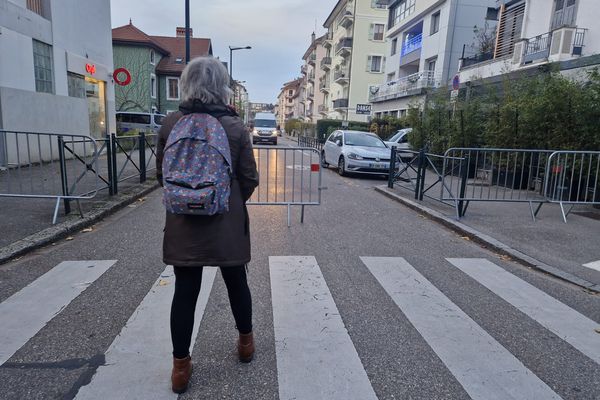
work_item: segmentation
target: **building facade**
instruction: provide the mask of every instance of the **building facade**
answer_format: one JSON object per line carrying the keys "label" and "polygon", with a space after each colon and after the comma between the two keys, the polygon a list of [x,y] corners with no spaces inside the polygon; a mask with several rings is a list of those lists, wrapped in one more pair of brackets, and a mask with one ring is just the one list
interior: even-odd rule
{"label": "building facade", "polygon": [[324,59],[325,78],[321,82],[324,98],[320,113],[324,117],[331,119],[338,119],[356,121],[367,121],[370,115],[369,96],[371,86],[377,86],[383,82],[386,60],[386,51],[385,34],[387,18],[387,12],[386,5],[381,5],[375,0],[339,0],[323,25],[327,30],[323,43],[326,53]]}
{"label": "building facade", "polygon": [[[130,24],[112,29],[112,38],[115,69],[126,68],[131,77],[131,82],[124,86],[117,86],[115,91],[116,111],[156,112],[166,114],[178,110],[180,99],[179,79],[185,66],[185,28],[178,27],[174,37],[148,35],[133,25],[130,20]],[[190,58],[212,55],[212,44],[210,39],[202,38],[193,38],[193,32],[190,32]]]}
{"label": "building facade", "polygon": [[465,46],[476,46],[477,38],[482,35],[492,35],[494,28],[490,26],[488,10],[495,6],[496,0],[481,0],[477,2],[465,0],[391,0],[393,1],[378,1],[389,6],[387,33],[388,44],[385,82],[378,86],[371,88],[370,101],[373,105],[373,113],[375,117],[389,116],[402,117],[412,105],[417,105],[422,102],[427,91],[450,83],[458,71],[458,62],[463,55]]}
{"label": "building facade", "polygon": [[459,77],[462,88],[484,82],[495,82],[506,78],[509,74],[517,72],[536,74],[548,70],[549,63],[565,74],[578,75],[581,71],[600,66],[600,29],[595,24],[600,18],[600,9],[596,0],[505,0],[496,2],[495,16],[497,27],[492,46],[489,51],[466,55],[460,61]]}
{"label": "building facade", "polygon": [[[303,117],[306,122],[315,123],[322,118],[319,107],[325,103],[325,93],[320,90],[328,69],[322,69],[323,61],[327,55],[327,50],[323,45],[327,35],[317,38],[314,32],[311,36],[311,43],[303,56],[304,63],[301,69],[304,80],[303,84],[305,89],[305,104]],[[329,62],[328,67],[332,64]]]}
{"label": "building facade", "polygon": [[280,92],[275,110],[276,117],[278,125],[283,128],[288,120],[293,119],[302,119],[304,110],[303,105],[300,100],[301,88],[305,78],[298,78],[284,84]]}
{"label": "building facade", "polygon": [[72,0],[0,0],[0,129],[20,131],[80,134],[99,138],[116,130],[113,73],[113,56],[110,35],[111,23],[110,0],[87,2]]}

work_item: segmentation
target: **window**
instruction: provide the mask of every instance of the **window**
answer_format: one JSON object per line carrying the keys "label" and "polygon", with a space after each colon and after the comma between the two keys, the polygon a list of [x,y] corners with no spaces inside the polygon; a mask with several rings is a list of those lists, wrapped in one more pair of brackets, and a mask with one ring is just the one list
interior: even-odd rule
{"label": "window", "polygon": [[73,97],[82,98],[86,98],[85,81],[84,76],[69,72],[67,73],[68,85],[68,96]]}
{"label": "window", "polygon": [[154,50],[151,50],[150,53],[150,63],[153,65],[155,65],[155,54]]}
{"label": "window", "polygon": [[396,74],[397,73],[393,72],[387,75],[387,82],[390,82],[395,80]]}
{"label": "window", "polygon": [[371,0],[371,8],[382,9],[386,9],[387,7],[387,5],[383,4],[379,4],[379,0]]}
{"label": "window", "polygon": [[435,72],[436,66],[437,57],[432,59],[431,59],[427,61],[427,70],[430,72]]}
{"label": "window", "polygon": [[155,74],[151,74],[150,83],[151,86],[150,90],[151,98],[156,98],[157,88],[157,83]]}
{"label": "window", "polygon": [[167,100],[179,100],[179,78],[167,78]]}
{"label": "window", "polygon": [[368,56],[367,67],[367,71],[370,72],[375,73],[379,73],[383,72],[385,60],[383,56],[378,56],[372,55],[374,56]]}
{"label": "window", "polygon": [[390,12],[390,19],[389,24],[391,28],[396,25],[405,19],[415,11],[415,6],[416,0],[404,0],[396,5]]}
{"label": "window", "polygon": [[525,1],[521,1],[507,8],[502,14],[500,18],[498,33],[498,39],[496,44],[495,55],[496,58],[513,55],[514,45],[521,37],[522,28],[524,17],[525,5]]}
{"label": "window", "polygon": [[554,12],[552,20],[552,29],[558,28],[562,26],[571,26],[575,24],[575,17],[576,15],[575,10],[576,4],[576,0],[554,0]]}
{"label": "window", "polygon": [[391,54],[392,56],[396,54],[397,53],[397,49],[398,39],[396,38],[394,38],[391,43]]}
{"label": "window", "polygon": [[36,90],[37,92],[52,93],[54,92],[53,72],[53,67],[52,46],[33,39],[33,48],[34,66]]}
{"label": "window", "polygon": [[383,24],[371,24],[370,27],[370,32],[369,36],[370,40],[381,41],[385,40],[384,39],[384,35],[385,25]]}
{"label": "window", "polygon": [[293,90],[291,89],[289,90],[288,91],[288,96],[293,96]]}
{"label": "window", "polygon": [[150,114],[131,114],[130,116],[131,120],[130,119],[131,123],[149,125],[151,121],[151,118]]}
{"label": "window", "polygon": [[431,27],[430,34],[432,35],[438,32],[439,31],[440,19],[440,11],[439,11],[432,15],[431,20]]}

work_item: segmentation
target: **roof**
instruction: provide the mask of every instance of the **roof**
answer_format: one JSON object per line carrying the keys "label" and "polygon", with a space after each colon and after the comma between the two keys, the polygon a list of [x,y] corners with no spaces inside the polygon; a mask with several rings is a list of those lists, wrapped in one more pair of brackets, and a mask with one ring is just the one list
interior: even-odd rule
{"label": "roof", "polygon": [[348,0],[338,0],[338,1],[325,21],[323,25],[324,28],[328,28],[329,26],[333,24],[334,19],[337,14],[341,9],[342,4],[346,4]]}
{"label": "roof", "polygon": [[[186,65],[185,62],[185,37],[177,37],[151,36],[151,38],[159,43],[163,47],[169,50],[169,54],[160,61],[155,70],[159,73],[170,75],[180,75]],[[211,39],[203,38],[190,38],[190,57],[191,59],[202,56],[212,55],[212,46]],[[183,62],[177,62],[177,58],[183,60]]]}
{"label": "roof", "polygon": [[[112,29],[113,44],[126,44],[142,46],[149,46],[162,53],[164,57],[160,61],[156,68],[156,72],[168,75],[172,75],[179,76],[185,67],[185,37],[150,36],[145,33],[136,27],[130,22],[130,24]],[[205,38],[190,38],[190,57],[193,58],[201,56],[212,55],[212,46],[211,39]],[[182,62],[176,60],[181,58]]]}
{"label": "roof", "polygon": [[136,27],[131,22],[129,24],[112,29],[112,39],[114,44],[125,44],[147,46],[154,48],[166,56],[170,51],[163,47],[154,39]]}

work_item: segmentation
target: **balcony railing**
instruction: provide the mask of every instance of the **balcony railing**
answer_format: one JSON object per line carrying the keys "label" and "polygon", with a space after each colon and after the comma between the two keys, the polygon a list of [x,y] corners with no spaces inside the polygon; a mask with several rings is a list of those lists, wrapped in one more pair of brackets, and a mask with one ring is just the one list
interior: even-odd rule
{"label": "balcony railing", "polygon": [[525,40],[523,47],[523,56],[522,63],[530,63],[537,60],[543,59],[547,59],[549,55],[551,42],[552,38],[552,33],[547,33],[530,39]]}
{"label": "balcony railing", "polygon": [[326,48],[330,48],[332,45],[333,36],[333,32],[332,31],[328,31],[324,39],[323,46]]}
{"label": "balcony railing", "polygon": [[323,104],[322,104],[318,106],[318,112],[321,113],[328,113],[329,109],[327,105]]}
{"label": "balcony railing", "polygon": [[308,63],[314,65],[316,62],[316,53],[311,53],[308,58]]}
{"label": "balcony railing", "polygon": [[421,48],[422,46],[422,33],[415,36],[403,44],[401,51],[401,56],[404,56],[408,54]]}
{"label": "balcony railing", "polygon": [[490,52],[482,53],[467,57],[463,57],[459,60],[461,60],[460,69],[464,68],[490,60],[494,59],[494,53],[495,52],[491,51]]}
{"label": "balcony railing", "polygon": [[330,57],[325,57],[321,60],[320,65],[321,69],[329,69],[332,63],[332,58]]}
{"label": "balcony railing", "polygon": [[308,73],[307,77],[310,82],[314,81],[315,77],[315,73],[314,70],[312,70]]}
{"label": "balcony railing", "polygon": [[307,66],[305,65],[304,64],[301,68],[301,74],[306,75],[307,73]]}
{"label": "balcony railing", "polygon": [[336,48],[336,54],[338,54],[344,52],[350,52],[351,49],[353,44],[353,38],[345,37],[347,38],[343,38],[337,43]]}
{"label": "balcony railing", "polygon": [[334,81],[337,83],[341,83],[341,81],[347,81],[349,78],[348,69],[346,68],[340,68],[342,69],[335,70],[334,73]]}
{"label": "balcony railing", "polygon": [[347,108],[349,103],[349,99],[347,98],[340,98],[342,99],[337,99],[333,101],[333,108],[336,109]]}
{"label": "balcony railing", "polygon": [[370,102],[379,102],[403,97],[413,95],[419,93],[422,89],[440,87],[440,76],[433,71],[425,71],[406,76],[398,79],[378,86],[375,93],[371,92],[369,99]]}

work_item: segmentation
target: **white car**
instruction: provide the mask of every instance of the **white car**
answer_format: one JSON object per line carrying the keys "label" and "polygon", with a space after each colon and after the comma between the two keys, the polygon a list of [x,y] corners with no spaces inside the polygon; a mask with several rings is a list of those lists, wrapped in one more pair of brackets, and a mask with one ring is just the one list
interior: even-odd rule
{"label": "white car", "polygon": [[338,173],[342,176],[352,173],[388,174],[389,170],[391,151],[381,139],[376,135],[371,133],[358,131],[349,131],[337,130],[332,133],[324,144],[321,156],[321,165],[326,168],[331,165],[337,166]]}
{"label": "white car", "polygon": [[392,137],[385,141],[386,145],[391,149],[391,147],[396,147],[397,151],[400,156],[402,160],[411,159],[414,157],[414,154],[409,152],[402,152],[402,150],[411,150],[412,148],[408,140],[408,135],[412,132],[412,128],[406,128],[397,131]]}

